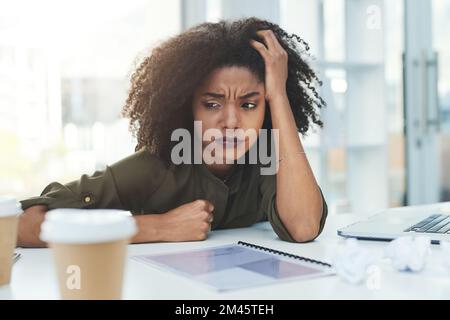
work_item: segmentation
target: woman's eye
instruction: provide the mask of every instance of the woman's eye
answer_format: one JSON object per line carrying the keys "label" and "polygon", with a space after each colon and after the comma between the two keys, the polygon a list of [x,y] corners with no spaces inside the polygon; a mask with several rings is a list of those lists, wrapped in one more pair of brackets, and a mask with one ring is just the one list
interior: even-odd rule
{"label": "woman's eye", "polygon": [[215,109],[220,108],[220,104],[212,102],[205,102],[204,105],[206,108],[211,109]]}
{"label": "woman's eye", "polygon": [[242,108],[247,109],[251,109],[256,108],[257,105],[253,103],[244,103],[242,106]]}

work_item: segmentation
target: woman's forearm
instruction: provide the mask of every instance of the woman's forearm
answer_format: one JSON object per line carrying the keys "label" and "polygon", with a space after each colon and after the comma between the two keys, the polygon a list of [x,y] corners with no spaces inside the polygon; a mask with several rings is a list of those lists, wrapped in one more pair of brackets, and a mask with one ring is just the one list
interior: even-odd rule
{"label": "woman's forearm", "polygon": [[139,215],[135,216],[134,215],[138,230],[138,233],[131,239],[131,243],[136,243],[134,244],[142,243],[159,242],[163,241],[162,235],[161,220],[162,215],[156,214],[148,214],[146,215]]}
{"label": "woman's forearm", "polygon": [[[23,214],[19,218],[19,225],[17,246],[22,247],[45,247],[48,245],[39,238],[41,225],[45,218],[45,215],[47,211],[47,207],[42,205],[36,205],[25,210]],[[135,220],[138,228],[138,233],[132,238],[131,243],[137,243],[154,242],[161,241],[159,227],[160,226],[159,215],[143,215],[141,216],[135,216]]]}
{"label": "woman's forearm", "polygon": [[316,181],[300,141],[292,112],[287,95],[279,95],[270,102],[273,128],[279,130],[278,148],[280,160],[277,175],[277,188],[276,207],[283,222],[290,233],[296,241],[303,242],[313,239],[318,233],[323,207],[322,198]]}
{"label": "woman's forearm", "polygon": [[45,218],[45,215],[47,211],[47,206],[43,205],[35,205],[25,210],[24,213],[19,216],[19,221],[18,234],[17,245],[20,247],[46,247],[46,243],[40,240],[39,236],[40,234],[40,229],[41,225]]}
{"label": "woman's forearm", "polygon": [[[131,239],[131,243],[139,243],[189,241],[198,241],[205,240],[211,228],[214,206],[208,201],[199,199],[195,201],[181,205],[165,213],[157,214],[134,215],[138,231],[136,235]],[[39,239],[41,225],[44,220],[47,210],[47,206],[32,206],[26,210],[20,217],[19,223],[18,246],[25,247],[45,247],[47,244]]]}

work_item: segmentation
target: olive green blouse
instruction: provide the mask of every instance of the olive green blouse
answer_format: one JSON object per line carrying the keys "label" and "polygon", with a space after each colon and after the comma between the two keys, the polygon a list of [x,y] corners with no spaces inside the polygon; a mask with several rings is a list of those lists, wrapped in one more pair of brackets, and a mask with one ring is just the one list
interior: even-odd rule
{"label": "olive green blouse", "polygon": [[[156,214],[166,212],[183,204],[200,199],[207,200],[214,204],[212,229],[246,227],[258,222],[268,220],[277,234],[282,240],[295,242],[281,220],[275,206],[276,188],[276,175],[260,175],[260,165],[256,164],[236,165],[228,179],[224,182],[211,173],[204,164],[196,164],[168,165],[144,148],[101,171],[97,171],[91,175],[82,175],[80,179],[64,184],[53,182],[44,189],[40,196],[22,200],[21,203],[24,210],[34,205],[46,205],[49,210],[57,208],[104,208],[128,210],[134,214]],[[320,225],[320,233],[323,228],[327,214],[327,206],[323,198],[323,212]]]}

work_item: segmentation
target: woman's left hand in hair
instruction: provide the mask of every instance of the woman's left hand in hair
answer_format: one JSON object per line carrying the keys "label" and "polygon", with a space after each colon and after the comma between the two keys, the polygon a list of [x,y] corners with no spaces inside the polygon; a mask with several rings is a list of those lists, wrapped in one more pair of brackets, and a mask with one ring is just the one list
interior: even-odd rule
{"label": "woman's left hand in hair", "polygon": [[265,63],[265,67],[266,77],[265,81],[266,99],[269,103],[278,96],[286,96],[286,83],[288,76],[288,55],[284,48],[280,44],[272,30],[261,30],[256,33],[262,38],[263,42],[251,40],[250,45],[257,50],[263,58]]}

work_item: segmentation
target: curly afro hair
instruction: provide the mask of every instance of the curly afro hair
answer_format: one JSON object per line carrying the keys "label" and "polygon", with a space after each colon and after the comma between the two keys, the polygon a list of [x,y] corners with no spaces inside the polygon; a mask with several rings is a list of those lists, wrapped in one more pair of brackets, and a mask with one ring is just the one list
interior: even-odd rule
{"label": "curly afro hair", "polygon": [[[308,56],[309,46],[305,41],[295,34],[289,34],[276,24],[256,18],[248,18],[235,21],[222,21],[215,23],[205,23],[195,26],[180,34],[171,38],[152,50],[150,55],[145,58],[131,77],[131,87],[122,114],[130,120],[130,130],[137,139],[136,151],[146,146],[154,155],[169,162],[171,149],[174,143],[169,137],[175,128],[186,128],[192,132],[193,124],[192,107],[191,103],[194,92],[207,76],[215,69],[226,66],[246,67],[263,82],[265,78],[264,60],[260,55],[249,43],[251,39],[262,41],[256,31],[271,29],[288,55],[288,75],[286,90],[298,131],[304,135],[313,123],[321,127],[322,123],[319,118],[319,111],[325,104],[315,88],[316,84],[322,83],[303,57]],[[269,108],[267,108],[263,128],[271,129],[272,127]]]}

